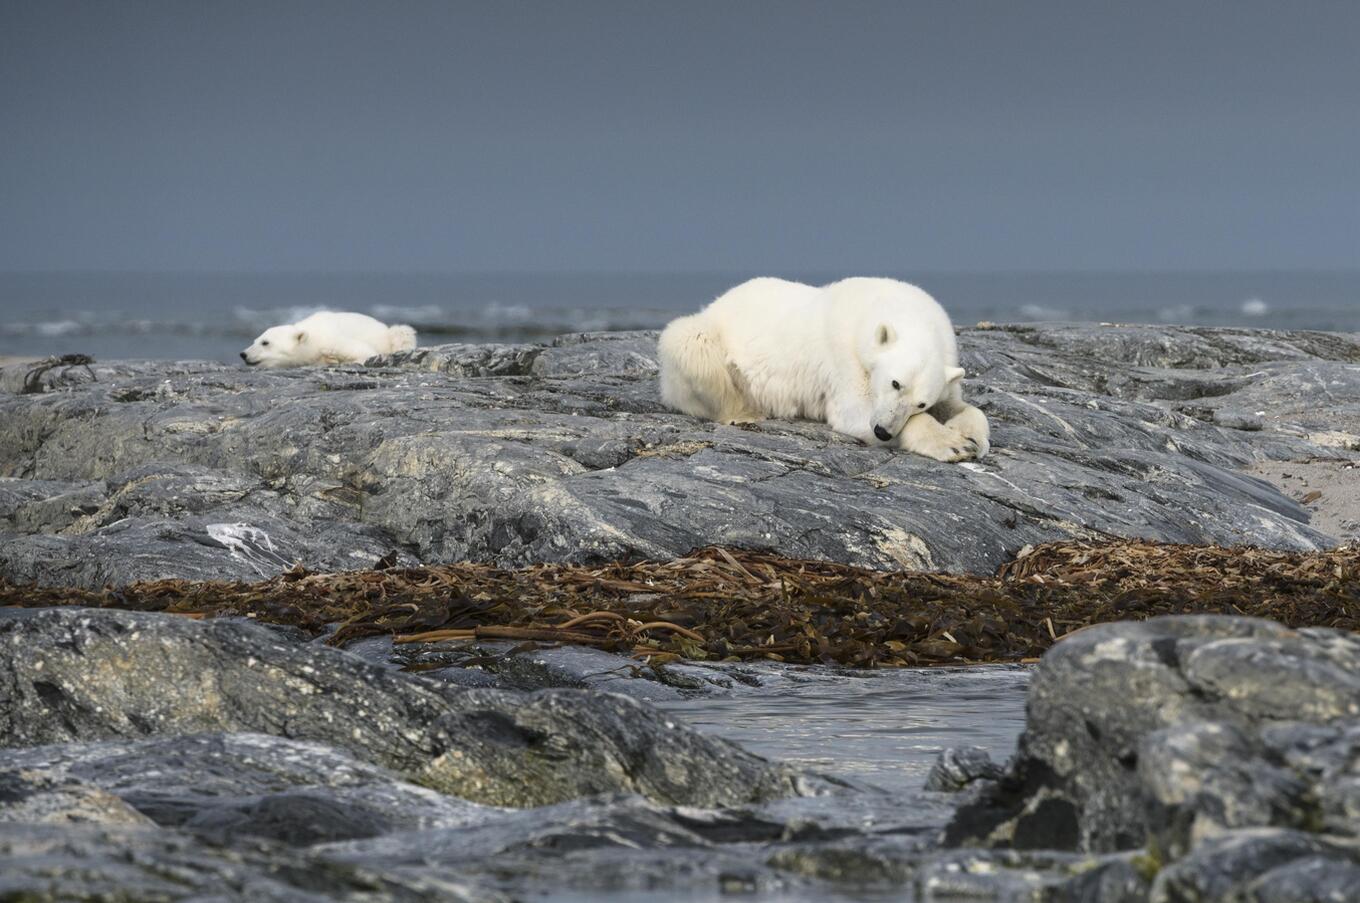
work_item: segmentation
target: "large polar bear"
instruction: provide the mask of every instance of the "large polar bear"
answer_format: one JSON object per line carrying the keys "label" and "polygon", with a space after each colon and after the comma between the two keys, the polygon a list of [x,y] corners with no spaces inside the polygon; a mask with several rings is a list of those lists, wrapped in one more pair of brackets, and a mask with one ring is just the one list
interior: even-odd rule
{"label": "large polar bear", "polygon": [[409,325],[388,326],[372,317],[359,313],[323,311],[311,315],[295,323],[272,327],[260,335],[240,356],[247,365],[273,368],[342,363],[361,363],[377,355],[416,348],[416,331]]}
{"label": "large polar bear", "polygon": [[885,278],[851,278],[819,288],[775,278],[757,278],[733,288],[698,313],[671,321],[659,338],[660,390],[664,403],[682,412],[726,423],[753,421],[768,417],[822,419],[834,429],[869,444],[891,444],[945,462],[984,457],[989,449],[989,425],[983,412],[963,402],[955,336],[948,315],[929,294],[910,284]]}

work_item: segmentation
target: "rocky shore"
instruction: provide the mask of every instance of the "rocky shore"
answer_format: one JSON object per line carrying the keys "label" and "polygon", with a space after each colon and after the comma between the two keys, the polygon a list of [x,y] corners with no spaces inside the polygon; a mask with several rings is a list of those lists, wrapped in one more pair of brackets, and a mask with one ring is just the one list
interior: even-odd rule
{"label": "rocky shore", "polygon": [[23,900],[196,899],[508,900],[537,895],[699,897],[738,893],[757,899],[969,899],[1085,901],[1346,901],[1359,880],[1360,639],[1324,628],[1294,631],[1254,618],[1187,616],[1096,626],[1060,643],[1035,670],[1020,749],[1005,770],[967,748],[944,753],[922,792],[903,797],[782,767],[687,729],[644,703],[593,691],[476,689],[400,672],[254,624],[117,611],[7,609],[0,619],[0,895]]}
{"label": "rocky shore", "polygon": [[[1240,617],[1177,616],[1090,626],[1059,641],[1033,670],[1025,732],[1008,764],[964,748],[944,753],[922,791],[897,794],[767,761],[582,677],[635,666],[607,651],[558,649],[504,671],[399,660],[385,637],[334,650],[295,627],[159,613],[68,607],[0,609],[0,899],[510,900],[528,898],[942,899],[1277,902],[1351,899],[1360,879],[1360,641],[1350,632]],[[966,329],[960,339],[970,396],[993,420],[994,455],[959,467],[860,446],[809,422],[724,427],[665,412],[656,400],[653,334],[567,336],[547,346],[437,346],[350,368],[265,373],[204,363],[61,361],[0,369],[0,580],[85,589],[163,578],[260,581],[300,565],[317,572],[469,561],[503,565],[674,558],[711,543],[855,566],[986,574],[1043,541],[1117,537],[1309,551],[1353,539],[1344,509],[1310,521],[1320,501],[1349,496],[1360,455],[1360,337],[1325,334],[1089,325]],[[763,684],[740,666],[711,663],[676,673],[635,696],[710,693],[724,681]],[[1311,597],[1347,605],[1356,588],[1340,576],[1312,584]]]}
{"label": "rocky shore", "polygon": [[1310,525],[1306,504],[1243,469],[1271,462],[1322,462],[1353,487],[1360,439],[1360,338],[1335,334],[1084,325],[970,329],[959,336],[968,394],[992,421],[995,451],[985,462],[946,467],[908,454],[863,447],[814,423],[772,422],[745,428],[715,425],[665,411],[657,399],[653,333],[566,336],[549,345],[455,345],[421,349],[362,367],[263,372],[206,363],[130,362],[7,367],[0,379],[0,575],[19,582],[92,587],[166,577],[258,580],[299,562],[314,572],[364,568],[394,551],[403,563],[473,560],[503,564],[674,558],[706,544],[773,549],[784,555],[876,567],[990,573],[1024,546],[1047,540],[1115,536],[1193,543],[1313,550],[1346,538]]}

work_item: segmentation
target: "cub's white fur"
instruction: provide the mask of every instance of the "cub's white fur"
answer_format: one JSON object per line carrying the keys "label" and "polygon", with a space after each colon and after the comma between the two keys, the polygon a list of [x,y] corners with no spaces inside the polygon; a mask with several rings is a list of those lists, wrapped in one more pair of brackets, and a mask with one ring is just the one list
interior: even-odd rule
{"label": "cub's white fur", "polygon": [[370,316],[358,313],[322,311],[309,316],[295,323],[272,327],[260,335],[240,356],[247,365],[273,368],[342,363],[361,363],[377,355],[416,348],[416,331],[408,325],[388,326]]}
{"label": "cub's white fur", "polygon": [[698,313],[671,321],[659,338],[660,389],[663,402],[681,412],[727,423],[753,421],[768,417],[822,419],[834,429],[869,444],[894,445],[944,462],[984,457],[989,450],[989,425],[983,412],[963,402],[955,336],[948,315],[930,295],[916,287],[893,279],[851,278],[819,288],[775,278],[758,278],[734,287]]}

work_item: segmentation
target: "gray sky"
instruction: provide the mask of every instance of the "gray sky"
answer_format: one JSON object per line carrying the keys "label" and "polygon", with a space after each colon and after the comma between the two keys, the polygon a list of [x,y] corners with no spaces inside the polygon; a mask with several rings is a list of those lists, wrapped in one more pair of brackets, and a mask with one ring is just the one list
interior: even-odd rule
{"label": "gray sky", "polygon": [[925,2],[409,2],[0,2],[0,269],[837,271],[1296,268],[1357,268],[1360,255],[1360,2]]}

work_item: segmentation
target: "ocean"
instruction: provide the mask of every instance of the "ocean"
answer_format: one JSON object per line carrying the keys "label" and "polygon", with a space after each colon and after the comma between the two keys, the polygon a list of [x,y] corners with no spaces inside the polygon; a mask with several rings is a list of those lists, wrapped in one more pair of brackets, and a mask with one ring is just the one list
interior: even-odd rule
{"label": "ocean", "polygon": [[[125,358],[204,359],[232,362],[260,331],[321,309],[352,310],[417,327],[422,345],[461,341],[534,341],[571,331],[657,328],[678,314],[693,311],[752,274],[280,274],[0,273],[0,357],[84,353],[98,360]],[[958,324],[1065,320],[1210,325],[1360,332],[1360,271],[1351,272],[890,274],[918,284],[936,296]],[[837,274],[780,274],[818,284],[834,280]]]}

